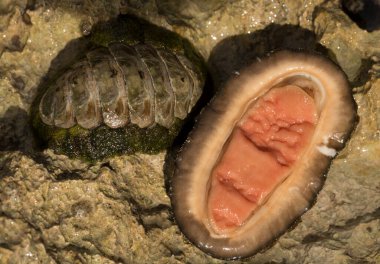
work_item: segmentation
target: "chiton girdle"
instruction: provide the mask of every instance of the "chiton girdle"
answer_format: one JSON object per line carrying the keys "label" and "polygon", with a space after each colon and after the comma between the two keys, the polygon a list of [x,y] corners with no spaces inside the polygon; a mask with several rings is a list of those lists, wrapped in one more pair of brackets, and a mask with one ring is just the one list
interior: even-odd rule
{"label": "chiton girdle", "polygon": [[205,67],[201,57],[189,42],[176,34],[132,16],[121,16],[117,19],[95,26],[91,36],[85,38],[90,42],[87,50],[69,67],[47,84],[41,85],[39,93],[32,107],[32,123],[40,139],[57,152],[89,160],[93,160],[121,153],[132,153],[136,151],[151,153],[167,148],[175,138],[187,116],[201,95],[205,77]]}
{"label": "chiton girdle", "polygon": [[[305,52],[281,51],[271,54],[246,68],[237,76],[231,79],[199,116],[195,126],[181,150],[174,166],[174,172],[171,178],[171,196],[175,218],[181,230],[191,242],[205,252],[217,258],[226,259],[246,258],[253,255],[287,230],[312,204],[324,181],[324,177],[332,160],[348,139],[356,123],[356,107],[347,78],[338,66],[323,56]],[[261,153],[283,172],[277,179],[268,183],[260,176],[273,167],[264,168],[255,156],[248,156],[254,152]],[[315,110],[308,116],[297,116],[298,110],[286,111],[286,106],[297,107],[298,103],[303,107]],[[299,146],[299,153],[291,158],[285,152],[293,150],[292,144],[298,144],[296,140],[308,142]],[[248,142],[243,149],[234,152],[230,150],[239,145],[235,142]],[[299,103],[291,102],[297,95],[300,99]],[[249,211],[244,211],[243,203],[248,204]],[[239,164],[240,160],[248,161],[249,165]],[[303,134],[307,129],[308,134],[303,141]],[[293,94],[292,98],[286,98],[286,94]],[[246,177],[239,177],[242,170]],[[255,138],[257,133],[264,137]],[[300,127],[304,122],[307,127]],[[278,135],[285,135],[285,140]],[[283,145],[288,145],[284,152]]]}

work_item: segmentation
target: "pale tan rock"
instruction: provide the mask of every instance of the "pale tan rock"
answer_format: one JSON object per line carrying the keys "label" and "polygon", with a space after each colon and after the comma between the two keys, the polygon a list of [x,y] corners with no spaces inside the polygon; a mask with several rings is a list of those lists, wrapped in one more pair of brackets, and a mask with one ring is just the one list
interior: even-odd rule
{"label": "pale tan rock", "polygon": [[[314,206],[303,216],[295,227],[277,240],[272,247],[243,263],[379,263],[379,220],[380,188],[379,184],[380,166],[380,83],[379,79],[380,31],[367,32],[354,24],[339,7],[339,1],[223,1],[223,6],[217,1],[185,1],[197,8],[177,13],[175,4],[163,12],[154,0],[77,1],[73,0],[55,1],[37,0],[34,9],[25,12],[30,16],[31,26],[23,22],[21,14],[26,6],[26,1],[0,1],[0,32],[16,32],[24,45],[22,50],[5,49],[5,41],[1,42],[3,50],[0,60],[0,263],[133,263],[227,263],[209,257],[185,240],[172,217],[163,171],[165,153],[153,155],[120,156],[91,165],[39,149],[28,126],[28,111],[37,86],[51,66],[53,60],[69,42],[90,32],[92,25],[123,13],[133,13],[159,25],[175,31],[188,38],[199,49],[210,64],[215,83],[221,83],[241,67],[237,59],[245,57],[248,61],[274,48],[300,46],[314,49],[319,43],[343,69],[353,83],[360,120],[350,142],[334,161]],[[218,48],[224,44],[228,52],[222,58]]]}

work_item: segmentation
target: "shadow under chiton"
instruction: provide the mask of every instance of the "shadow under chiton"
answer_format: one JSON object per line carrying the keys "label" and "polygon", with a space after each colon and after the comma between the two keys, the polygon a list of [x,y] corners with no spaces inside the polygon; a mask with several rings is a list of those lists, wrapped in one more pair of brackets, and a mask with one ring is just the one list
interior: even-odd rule
{"label": "shadow under chiton", "polygon": [[190,43],[174,33],[150,24],[137,18],[125,16],[115,21],[107,23],[97,28],[91,37],[89,48],[74,64],[51,82],[43,87],[33,107],[33,125],[39,135],[51,148],[74,157],[79,157],[91,160],[123,152],[131,153],[136,151],[155,152],[168,147],[178,132],[182,123],[201,95],[205,77],[202,60]]}
{"label": "shadow under chiton", "polygon": [[248,67],[228,83],[199,116],[195,127],[182,149],[177,160],[172,181],[172,201],[176,220],[182,231],[190,241],[207,253],[219,258],[230,259],[252,256],[288,229],[291,225],[311,204],[322,185],[324,176],[333,158],[344,145],[350,134],[356,121],[356,108],[345,74],[334,64],[322,56],[303,52],[281,51],[272,54]]}

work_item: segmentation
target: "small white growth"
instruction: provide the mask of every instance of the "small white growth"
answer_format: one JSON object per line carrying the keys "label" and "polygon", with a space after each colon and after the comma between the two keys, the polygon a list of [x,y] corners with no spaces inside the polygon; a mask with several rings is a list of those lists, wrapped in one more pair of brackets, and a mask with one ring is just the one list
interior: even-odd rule
{"label": "small white growth", "polygon": [[337,152],[334,148],[330,148],[325,145],[321,145],[323,146],[317,146],[318,151],[324,155],[330,157],[334,157],[337,153]]}
{"label": "small white growth", "polygon": [[326,147],[329,142],[330,136],[324,136],[323,139],[323,144],[325,145],[317,146],[318,151],[324,155],[330,157],[334,157],[337,153],[337,151],[333,148]]}

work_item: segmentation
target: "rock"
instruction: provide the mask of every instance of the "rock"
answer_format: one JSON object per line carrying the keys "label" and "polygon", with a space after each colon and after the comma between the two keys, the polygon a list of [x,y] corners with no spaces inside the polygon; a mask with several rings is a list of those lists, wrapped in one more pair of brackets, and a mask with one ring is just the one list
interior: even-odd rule
{"label": "rock", "polygon": [[4,2],[0,3],[0,33],[2,37],[0,41],[0,58],[4,49],[11,51],[22,51],[25,45],[29,35],[29,22],[28,18],[29,16],[26,12],[26,1],[9,1],[5,0]]}
{"label": "rock", "polygon": [[[0,3],[0,31],[7,34],[5,41],[1,38],[0,85],[0,263],[73,263],[79,260],[83,263],[227,263],[207,256],[184,239],[172,216],[163,171],[165,154],[121,156],[89,164],[58,155],[49,150],[42,150],[35,142],[28,123],[29,106],[36,93],[36,88],[48,71],[54,67],[53,61],[59,52],[73,40],[91,32],[92,25],[123,13],[132,13],[182,35],[190,40],[208,61],[214,83],[219,85],[255,57],[276,48],[304,48],[317,49],[336,61],[350,78],[360,118],[358,125],[349,143],[334,161],[315,204],[292,229],[282,236],[269,248],[243,263],[379,263],[379,220],[380,189],[378,177],[380,173],[380,79],[380,31],[368,32],[358,27],[341,9],[339,1],[282,1],[208,1],[188,0],[179,5],[177,1],[132,0],[96,1],[59,0],[49,1],[11,1],[7,0]],[[30,18],[30,24],[24,16],[25,12]]]}

